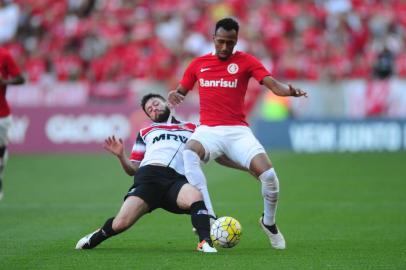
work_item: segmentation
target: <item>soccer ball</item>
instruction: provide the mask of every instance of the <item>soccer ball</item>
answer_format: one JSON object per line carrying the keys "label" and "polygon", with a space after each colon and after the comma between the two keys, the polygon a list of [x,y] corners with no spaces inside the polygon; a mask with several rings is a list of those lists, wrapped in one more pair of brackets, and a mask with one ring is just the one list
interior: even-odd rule
{"label": "soccer ball", "polygon": [[239,243],[241,236],[242,232],[242,228],[239,222],[235,218],[227,216],[225,216],[217,219],[211,226],[210,235],[212,240],[215,245],[225,248],[229,248],[233,247]]}

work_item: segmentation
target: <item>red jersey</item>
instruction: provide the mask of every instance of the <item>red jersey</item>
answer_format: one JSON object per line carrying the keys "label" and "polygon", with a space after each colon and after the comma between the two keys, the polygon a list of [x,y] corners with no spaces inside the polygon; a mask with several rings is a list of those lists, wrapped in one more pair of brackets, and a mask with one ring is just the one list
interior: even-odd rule
{"label": "red jersey", "polygon": [[[9,79],[10,77],[14,77],[20,74],[20,71],[16,64],[11,55],[8,51],[3,48],[0,48],[0,77],[3,79]],[[10,113],[10,109],[8,104],[6,100],[6,86],[4,86],[0,85],[0,117],[6,117],[11,114]]]}
{"label": "red jersey", "polygon": [[180,83],[185,89],[191,90],[197,80],[198,84],[200,101],[200,123],[203,125],[213,126],[226,125],[241,125],[248,126],[244,110],[244,101],[249,79],[253,76],[258,82],[262,83],[263,78],[270,74],[260,62],[256,58],[249,54],[243,52],[237,51],[226,60],[221,60],[214,54],[208,54],[194,59],[187,68]]}

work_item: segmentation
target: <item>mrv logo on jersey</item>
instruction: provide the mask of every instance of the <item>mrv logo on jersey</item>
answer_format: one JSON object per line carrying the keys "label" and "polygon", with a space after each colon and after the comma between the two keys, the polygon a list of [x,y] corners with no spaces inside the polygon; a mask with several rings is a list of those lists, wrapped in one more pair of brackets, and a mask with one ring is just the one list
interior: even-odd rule
{"label": "mrv logo on jersey", "polygon": [[231,81],[227,80],[225,80],[222,78],[219,80],[206,80],[201,78],[200,80],[199,78],[199,83],[201,87],[216,87],[233,88],[237,88],[238,79],[235,79]]}
{"label": "mrv logo on jersey", "polygon": [[173,134],[161,134],[161,135],[154,137],[152,143],[159,142],[157,141],[164,140],[170,140],[172,139],[176,141],[181,141],[182,143],[186,143],[188,139],[187,137],[179,135]]}

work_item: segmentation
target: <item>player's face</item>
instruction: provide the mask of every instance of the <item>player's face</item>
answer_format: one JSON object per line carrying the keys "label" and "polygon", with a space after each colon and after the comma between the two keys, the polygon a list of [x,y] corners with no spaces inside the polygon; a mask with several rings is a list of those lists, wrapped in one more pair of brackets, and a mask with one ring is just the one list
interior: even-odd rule
{"label": "player's face", "polygon": [[166,102],[159,98],[155,97],[154,98],[150,98],[145,104],[145,109],[146,113],[150,119],[154,122],[166,122],[170,114],[170,110],[166,104]]}
{"label": "player's face", "polygon": [[237,43],[238,36],[236,31],[232,30],[228,31],[220,27],[216,32],[214,36],[213,37],[215,47],[216,55],[217,55],[219,59],[224,60],[228,59],[232,54],[234,48]]}

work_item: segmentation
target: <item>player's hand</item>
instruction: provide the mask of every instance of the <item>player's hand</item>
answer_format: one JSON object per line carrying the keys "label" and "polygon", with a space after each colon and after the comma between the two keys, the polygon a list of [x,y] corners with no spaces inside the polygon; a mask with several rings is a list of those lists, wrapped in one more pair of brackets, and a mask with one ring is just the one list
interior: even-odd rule
{"label": "player's hand", "polygon": [[120,157],[124,156],[124,143],[122,139],[120,137],[118,140],[114,137],[116,136],[110,136],[106,138],[103,145],[104,149],[105,149],[118,157]]}
{"label": "player's hand", "polygon": [[295,97],[299,97],[303,96],[307,98],[308,96],[307,92],[302,90],[302,89],[294,87],[293,86],[289,84],[289,87],[290,95]]}
{"label": "player's hand", "polygon": [[181,104],[184,100],[185,96],[181,94],[176,90],[173,90],[168,93],[168,103],[173,106],[175,106]]}

